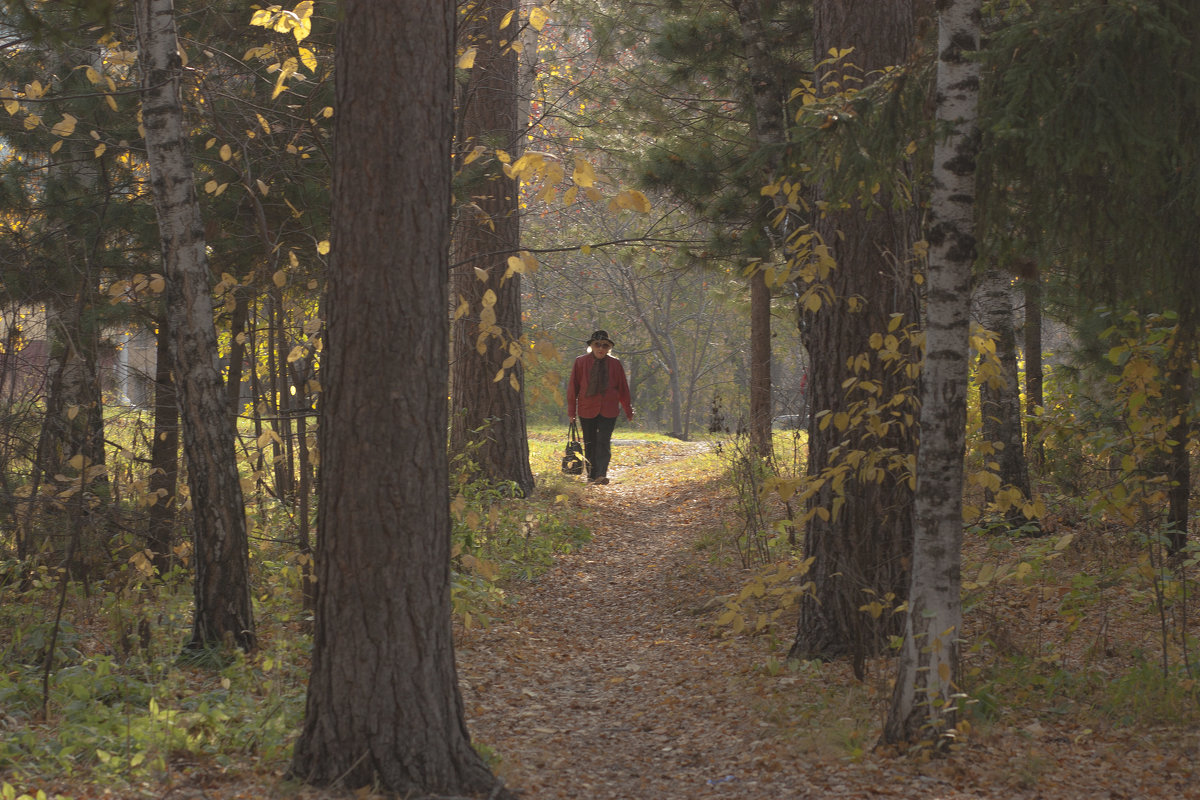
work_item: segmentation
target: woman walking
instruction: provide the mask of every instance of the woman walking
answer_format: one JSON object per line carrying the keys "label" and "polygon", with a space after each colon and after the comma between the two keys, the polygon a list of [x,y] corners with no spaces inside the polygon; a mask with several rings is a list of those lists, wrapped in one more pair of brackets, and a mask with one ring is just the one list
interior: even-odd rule
{"label": "woman walking", "polygon": [[629,389],[624,369],[619,360],[610,355],[613,343],[606,330],[597,330],[587,340],[588,352],[575,359],[568,386],[567,399],[569,419],[573,422],[579,418],[583,437],[588,483],[608,484],[607,470],[611,456],[611,439],[620,407],[624,408],[627,419],[632,422],[634,418]]}

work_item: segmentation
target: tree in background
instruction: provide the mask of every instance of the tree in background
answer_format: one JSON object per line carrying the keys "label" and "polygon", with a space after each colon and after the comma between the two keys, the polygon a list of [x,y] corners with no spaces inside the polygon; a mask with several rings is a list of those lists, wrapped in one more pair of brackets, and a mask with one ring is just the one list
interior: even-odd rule
{"label": "tree in background", "polygon": [[139,51],[143,79],[142,114],[154,202],[159,224],[166,285],[166,310],[171,341],[176,395],[181,412],[193,512],[195,610],[190,647],[201,648],[230,641],[245,649],[253,649],[256,642],[250,594],[248,555],[244,505],[234,450],[234,427],[227,410],[221,376],[217,368],[217,340],[212,316],[211,293],[204,235],[180,96],[180,64],[173,6],[170,0],[138,0],[135,6]]}
{"label": "tree in background", "polygon": [[450,444],[452,453],[467,453],[485,479],[494,483],[512,482],[521,494],[528,495],[535,485],[529,462],[525,412],[524,345],[521,306],[521,272],[510,269],[510,262],[525,267],[520,255],[520,216],[518,184],[508,163],[520,154],[528,120],[519,119],[518,54],[514,45],[522,26],[513,0],[486,0],[465,4],[459,34],[460,47],[474,56],[458,95],[455,140],[460,165],[473,153],[475,160],[462,168],[453,237],[452,302],[458,309],[453,324],[451,391],[452,409]]}
{"label": "tree in background", "polygon": [[304,728],[294,750],[293,773],[315,784],[375,785],[405,795],[480,793],[506,797],[469,741],[456,679],[450,613],[450,536],[448,464],[445,436],[448,334],[445,318],[450,210],[454,6],[445,2],[397,4],[350,0],[342,4],[336,63],[337,105],[333,208],[333,253],[327,302],[328,332],[321,439],[323,458],[315,640]]}
{"label": "tree in background", "polygon": [[981,451],[989,465],[994,464],[999,487],[989,484],[986,488],[987,503],[997,503],[1008,522],[1017,527],[1027,524],[1036,524],[1021,512],[1031,497],[1031,486],[1022,433],[1022,413],[1013,302],[1012,276],[993,267],[987,269],[979,282],[976,292],[981,326],[995,337],[990,341],[994,348],[990,355],[982,354],[979,371],[980,412],[983,444]]}
{"label": "tree in background", "polygon": [[1200,232],[1194,222],[1200,205],[1200,147],[1192,134],[1200,120],[1196,38],[1200,19],[1191,8],[1168,2],[1137,5],[1080,0],[1016,12],[989,39],[983,116],[982,166],[989,192],[982,198],[986,231],[980,242],[1001,259],[1033,258],[1042,266],[1053,265],[1062,279],[1047,287],[1088,316],[1099,303],[1140,312],[1164,312],[1175,319],[1167,356],[1154,369],[1164,369],[1166,393],[1155,405],[1163,418],[1176,420],[1159,463],[1153,466],[1172,486],[1163,521],[1173,551],[1181,550],[1186,540],[1191,475],[1190,448],[1194,386],[1191,376],[1200,329],[1200,284],[1195,279]]}

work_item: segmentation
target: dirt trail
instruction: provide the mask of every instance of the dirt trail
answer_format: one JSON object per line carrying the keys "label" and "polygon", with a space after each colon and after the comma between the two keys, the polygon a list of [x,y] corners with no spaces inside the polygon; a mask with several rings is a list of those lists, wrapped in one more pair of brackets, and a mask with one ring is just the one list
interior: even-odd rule
{"label": "dirt trail", "polygon": [[581,551],[560,557],[551,573],[515,590],[520,598],[491,629],[471,632],[459,646],[459,671],[471,734],[499,755],[498,774],[524,799],[579,798],[589,800],[790,800],[840,798],[1020,799],[1200,797],[1193,767],[1197,733],[1180,738],[1177,732],[1079,731],[1055,720],[1009,719],[972,737],[963,752],[931,762],[882,756],[870,750],[886,700],[890,661],[868,685],[855,683],[844,664],[763,671],[770,652],[762,638],[717,636],[713,630],[712,597],[736,591],[747,576],[733,565],[720,566],[697,541],[729,512],[729,493],[717,483],[679,468],[699,447],[680,443],[661,456],[641,458],[622,447],[615,459],[611,485],[586,489],[595,538]]}
{"label": "dirt trail", "polygon": [[[676,798],[804,796],[804,788],[782,774],[764,786],[765,765],[753,763],[766,726],[742,676],[753,665],[743,647],[732,647],[713,636],[702,607],[715,593],[713,568],[695,546],[698,526],[711,526],[728,502],[706,485],[674,485],[652,464],[636,468],[613,468],[610,486],[588,488],[588,505],[595,510],[595,539],[582,551],[561,558],[551,573],[525,589],[511,621],[472,635],[460,650],[460,668],[471,731],[503,757],[499,770],[509,785],[529,798]],[[696,445],[679,445],[671,459],[695,454]]]}

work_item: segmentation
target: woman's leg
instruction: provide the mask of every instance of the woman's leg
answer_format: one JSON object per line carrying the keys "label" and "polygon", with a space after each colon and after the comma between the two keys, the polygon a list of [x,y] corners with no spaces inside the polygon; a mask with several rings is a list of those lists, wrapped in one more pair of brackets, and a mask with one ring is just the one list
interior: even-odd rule
{"label": "woman's leg", "polygon": [[579,418],[584,448],[584,453],[587,469],[587,478],[590,482],[601,474],[597,470],[597,445],[598,423],[605,418],[597,416],[592,418]]}
{"label": "woman's leg", "polygon": [[611,455],[611,440],[615,425],[616,417],[611,418],[599,416],[594,419],[596,426],[596,455],[595,478],[606,478]]}

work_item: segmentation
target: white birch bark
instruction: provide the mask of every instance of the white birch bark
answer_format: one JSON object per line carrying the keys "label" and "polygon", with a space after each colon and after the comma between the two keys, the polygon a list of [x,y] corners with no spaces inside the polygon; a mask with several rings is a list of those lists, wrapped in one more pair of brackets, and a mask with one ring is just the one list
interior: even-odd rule
{"label": "white birch bark", "polygon": [[173,0],[137,0],[135,7],[140,65],[143,73],[142,116],[153,197],[160,231],[166,287],[166,311],[174,365],[176,395],[181,415],[193,516],[195,607],[191,648],[231,641],[244,649],[253,649],[255,641],[248,576],[248,554],[242,494],[236,468],[233,421],[227,413],[220,370],[204,235],[180,93],[181,60],[178,54]]}
{"label": "white birch bark", "polygon": [[937,89],[938,138],[935,144],[931,221],[927,235],[930,245],[926,342],[922,382],[921,441],[918,455],[913,566],[905,637],[892,704],[884,732],[885,743],[939,743],[954,734],[961,631],[961,563],[963,463],[968,376],[971,267],[975,258],[974,210],[979,64],[969,58],[979,48],[980,0],[949,0],[939,5]]}

